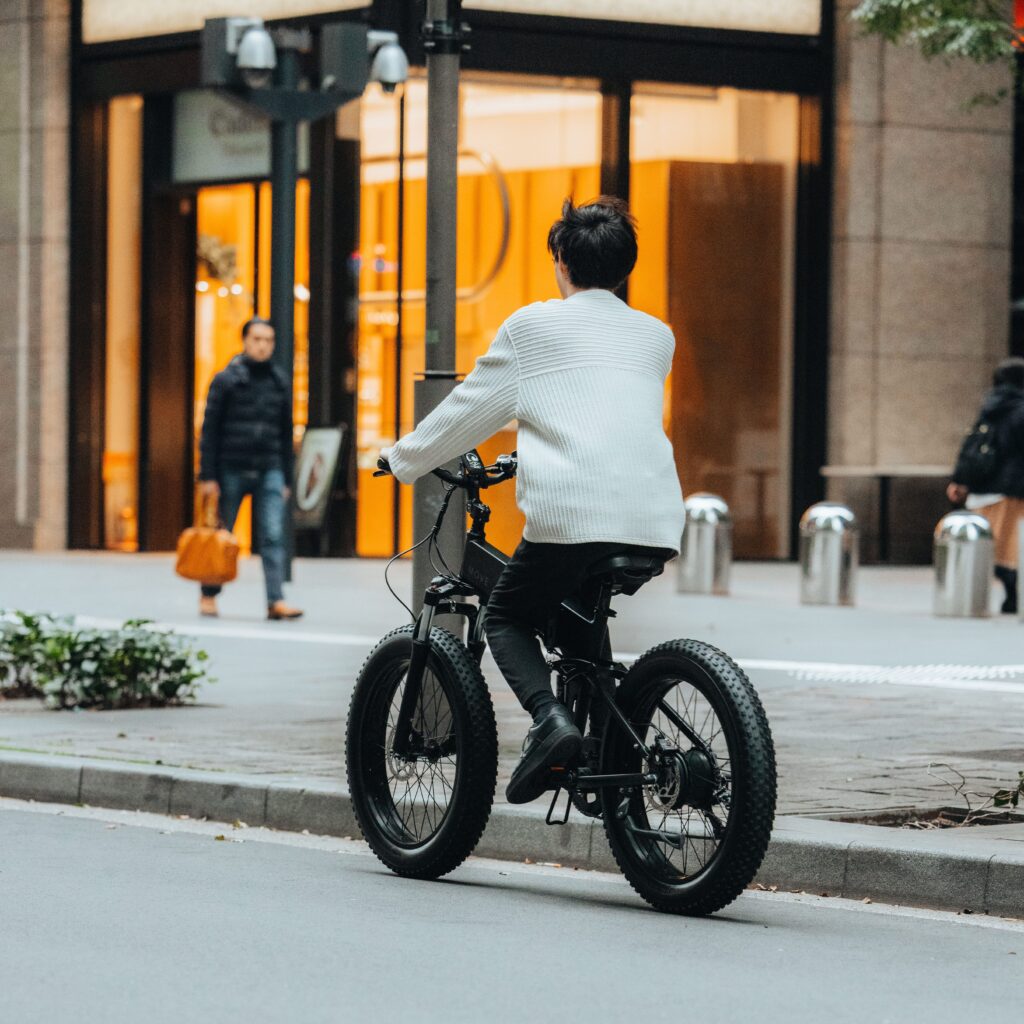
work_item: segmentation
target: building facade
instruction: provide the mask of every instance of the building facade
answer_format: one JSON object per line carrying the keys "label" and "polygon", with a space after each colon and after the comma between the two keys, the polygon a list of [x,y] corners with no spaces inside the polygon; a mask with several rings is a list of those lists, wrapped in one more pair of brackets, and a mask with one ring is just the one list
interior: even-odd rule
{"label": "building facade", "polygon": [[[628,198],[641,224],[641,256],[627,301],[672,323],[679,343],[664,409],[685,489],[721,492],[735,511],[737,552],[744,557],[789,558],[801,510],[826,494],[850,501],[865,519],[869,553],[909,561],[926,555],[931,522],[942,510],[940,467],[948,464],[994,362],[1008,351],[1013,112],[1009,106],[965,110],[965,100],[994,81],[977,68],[933,66],[852,32],[847,3],[635,0],[628,23],[611,18],[624,7],[597,0],[465,0],[473,47],[465,56],[460,131],[458,370],[466,373],[511,310],[555,294],[543,241],[564,197],[612,193]],[[331,19],[363,20],[398,32],[414,66],[410,82],[391,97],[376,89],[303,133],[297,195],[295,412],[298,444],[306,426],[344,426],[343,458],[324,535],[299,539],[309,552],[388,556],[411,541],[409,494],[371,476],[376,452],[412,425],[412,380],[423,364],[425,83],[418,25],[423,5],[392,0],[198,0],[169,5],[146,0],[0,3],[4,72],[0,121],[3,338],[0,347],[6,493],[0,494],[0,545],[164,551],[192,514],[196,435],[210,378],[238,348],[238,326],[269,307],[270,224],[269,145],[266,124],[199,86],[198,29],[205,15],[255,14],[317,29]],[[496,538],[511,545],[520,524],[510,494],[494,494]],[[514,423],[481,446],[488,455],[515,447]]]}

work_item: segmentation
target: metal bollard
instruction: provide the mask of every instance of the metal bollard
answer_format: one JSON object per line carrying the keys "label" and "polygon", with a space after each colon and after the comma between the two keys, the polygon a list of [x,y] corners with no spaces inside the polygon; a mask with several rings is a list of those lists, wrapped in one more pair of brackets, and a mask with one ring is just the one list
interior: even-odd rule
{"label": "metal bollard", "polygon": [[821,502],[813,505],[806,510],[800,521],[800,558],[801,574],[800,603],[808,605],[852,606],[854,602],[856,573],[859,562],[859,528],[854,513],[848,507],[837,503]]}
{"label": "metal bollard", "polygon": [[965,511],[955,511],[944,516],[935,529],[933,555],[935,576],[934,599],[934,614],[945,617],[988,617],[989,610],[994,544],[990,523],[983,515]]}
{"label": "metal bollard", "polygon": [[682,538],[677,574],[677,592],[724,595],[728,594],[732,552],[732,522],[728,505],[721,497],[707,493],[695,493],[685,501],[686,523]]}

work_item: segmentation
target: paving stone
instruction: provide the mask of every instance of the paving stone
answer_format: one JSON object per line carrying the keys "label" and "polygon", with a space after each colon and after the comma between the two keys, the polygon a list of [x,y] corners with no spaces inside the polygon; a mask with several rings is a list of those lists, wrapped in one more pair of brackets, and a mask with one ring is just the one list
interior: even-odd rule
{"label": "paving stone", "polygon": [[991,914],[1019,917],[1024,916],[1024,849],[1018,854],[998,854],[989,861],[985,909]]}
{"label": "paving stone", "polygon": [[260,825],[264,824],[267,795],[267,786],[249,780],[229,781],[213,773],[203,776],[194,776],[174,779],[170,797],[170,813],[175,814],[186,814],[194,818],[206,818],[217,821],[230,822],[240,820],[249,825]]}
{"label": "paving stone", "polygon": [[942,851],[928,851],[914,848],[853,842],[848,849],[847,869],[843,895],[852,898],[868,897],[892,902],[956,909],[967,909],[977,912],[984,910],[988,862],[988,857],[969,858]]}
{"label": "paving stone", "polygon": [[124,767],[114,765],[102,766],[89,764],[83,766],[80,797],[82,803],[95,806],[121,808],[167,814],[170,809],[172,787],[174,780],[169,774],[160,774],[148,766]]}
{"label": "paving stone", "polygon": [[[598,847],[598,842],[604,844],[604,836],[595,836],[595,828],[591,821],[571,820],[566,826],[556,827],[547,825],[542,817],[534,811],[506,806],[496,810],[492,815],[475,852],[478,856],[549,862],[580,867],[605,867],[607,863],[603,856],[607,846]],[[592,848],[597,852],[597,862],[591,860]]]}
{"label": "paving stone", "polygon": [[0,767],[0,795],[10,795],[20,799],[72,803],[79,803],[82,770],[81,763],[61,763],[43,758],[20,758],[16,755],[4,754]]}
{"label": "paving stone", "polygon": [[348,794],[340,790],[323,790],[292,786],[273,785],[268,788],[265,823],[268,827],[298,831],[307,830],[314,834],[348,837],[358,837],[360,833]]}

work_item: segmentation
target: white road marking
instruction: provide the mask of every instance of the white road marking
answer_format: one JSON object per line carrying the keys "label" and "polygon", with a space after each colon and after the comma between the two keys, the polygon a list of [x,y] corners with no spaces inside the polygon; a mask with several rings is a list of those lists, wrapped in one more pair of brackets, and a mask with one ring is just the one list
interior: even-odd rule
{"label": "white road marking", "polygon": [[[214,837],[223,835],[226,842],[257,842],[367,857],[374,856],[363,840],[281,831],[260,827],[235,827],[229,824],[201,819],[171,817],[153,813],[47,803],[0,797],[0,811],[25,812],[97,821],[109,828],[125,827],[144,828],[166,834],[187,834]],[[808,893],[774,892],[752,889],[745,892],[739,899],[791,903],[817,910],[833,910],[920,919],[942,924],[985,928],[1024,934],[1024,921],[976,914],[966,914],[846,899],[839,897],[822,897]],[[498,872],[502,875],[540,876],[597,883],[626,888],[626,880],[616,874],[560,867],[552,864],[527,864],[523,862],[471,857],[465,866]]]}
{"label": "white road marking", "polygon": [[[1024,693],[1024,664],[986,666],[968,665],[871,665],[806,661],[740,658],[737,662],[743,670],[783,672],[802,682],[844,682],[853,685],[907,686],[968,691],[1012,693]],[[174,622],[161,621],[152,623],[154,629],[171,630],[186,636],[328,645],[358,648],[368,652],[379,640],[378,636],[325,632],[304,631],[286,623],[273,626],[247,626],[221,622]],[[77,615],[75,621],[82,626],[97,628],[118,628],[124,620]],[[640,654],[632,652],[614,652],[614,658],[628,664],[638,659]]]}
{"label": "white road marking", "polygon": [[[289,623],[281,623],[276,626],[246,626],[218,623],[153,621],[152,628],[160,630],[171,630],[186,636],[317,644],[360,647],[368,650],[378,642],[379,636],[304,631],[296,629]],[[75,623],[88,628],[115,629],[123,625],[124,619],[103,618],[75,615]]]}

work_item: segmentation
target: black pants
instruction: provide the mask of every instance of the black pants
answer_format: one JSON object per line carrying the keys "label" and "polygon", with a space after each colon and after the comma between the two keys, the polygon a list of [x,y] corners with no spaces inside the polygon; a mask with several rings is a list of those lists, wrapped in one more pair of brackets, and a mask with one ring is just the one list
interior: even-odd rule
{"label": "black pants", "polygon": [[579,591],[590,567],[597,561],[624,550],[645,551],[666,555],[662,549],[644,549],[620,543],[550,544],[533,543],[523,540],[499,578],[487,604],[485,631],[492,654],[505,679],[525,709],[533,714],[552,692],[549,669],[542,653],[537,634],[544,631],[551,616],[562,602]]}

